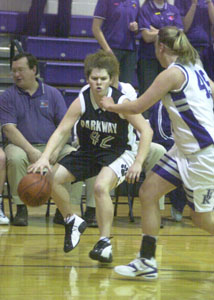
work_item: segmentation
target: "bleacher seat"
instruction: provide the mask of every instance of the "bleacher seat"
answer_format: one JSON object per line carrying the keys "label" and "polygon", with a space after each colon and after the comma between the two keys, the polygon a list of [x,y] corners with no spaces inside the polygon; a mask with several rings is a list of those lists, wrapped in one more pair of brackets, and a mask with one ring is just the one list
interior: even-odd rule
{"label": "bleacher seat", "polygon": [[82,86],[86,84],[86,80],[84,74],[84,64],[82,63],[69,63],[51,62],[47,62],[43,64],[43,69],[41,73],[45,83],[57,86],[74,86],[72,87]]}
{"label": "bleacher seat", "polygon": [[21,12],[9,11],[0,11],[0,33],[22,33],[25,24],[26,18],[26,13]]}
{"label": "bleacher seat", "polygon": [[65,38],[43,37],[26,37],[23,41],[23,46],[26,51],[31,53],[39,59],[56,60],[71,60],[78,61],[84,60],[87,54],[96,52],[100,47],[96,40],[89,39],[83,38],[85,39],[75,38]]}
{"label": "bleacher seat", "polygon": [[69,107],[72,102],[77,98],[80,90],[78,89],[62,89],[61,91],[66,103],[67,107]]}
{"label": "bleacher seat", "polygon": [[[0,11],[0,33],[11,33],[22,34],[25,25],[27,12],[7,11]],[[92,25],[93,17],[89,16],[73,15],[71,18],[71,30],[70,35],[77,37],[93,37],[92,29]],[[44,14],[44,15],[40,29],[40,35],[48,35],[53,36],[54,29],[56,26],[56,14]]]}
{"label": "bleacher seat", "polygon": [[71,36],[86,37],[93,37],[92,28],[93,16],[89,16],[73,15],[71,19]]}

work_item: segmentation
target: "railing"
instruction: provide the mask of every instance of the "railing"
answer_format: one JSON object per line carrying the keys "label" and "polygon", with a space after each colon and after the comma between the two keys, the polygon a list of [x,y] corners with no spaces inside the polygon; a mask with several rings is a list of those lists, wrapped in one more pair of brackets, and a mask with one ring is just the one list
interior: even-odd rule
{"label": "railing", "polygon": [[16,49],[18,52],[19,53],[25,52],[24,51],[21,45],[21,43],[17,40],[15,39],[11,41],[10,52],[10,67],[12,66],[12,62],[13,58],[15,55]]}

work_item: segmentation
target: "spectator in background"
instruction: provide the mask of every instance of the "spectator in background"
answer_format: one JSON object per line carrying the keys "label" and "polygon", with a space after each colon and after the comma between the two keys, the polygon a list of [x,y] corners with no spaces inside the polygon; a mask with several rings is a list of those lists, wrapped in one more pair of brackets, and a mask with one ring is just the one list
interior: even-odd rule
{"label": "spectator in background", "polygon": [[[52,25],[53,31],[51,35],[62,37],[67,37],[70,35],[71,17],[71,10],[72,0],[58,0],[58,13],[55,26]],[[47,0],[32,0],[32,3],[27,16],[26,25],[24,30],[24,34],[28,35],[35,36],[39,35],[40,26],[41,24],[44,12],[44,9],[47,3]]]}
{"label": "spectator in background", "polygon": [[[138,70],[139,94],[141,95],[149,87],[156,77],[163,69],[158,60],[156,59],[155,54],[154,41],[155,41],[159,31],[159,29],[165,26],[176,26],[182,30],[183,26],[179,11],[175,6],[170,4],[165,0],[146,0],[142,6],[140,10],[139,23],[139,30],[141,34],[138,59]],[[143,113],[148,117],[150,113]]]}
{"label": "spectator in background", "polygon": [[7,225],[9,224],[9,220],[5,215],[3,211],[3,200],[2,196],[3,194],[4,184],[6,180],[6,157],[4,152],[2,148],[0,148],[0,225]]}
{"label": "spectator in background", "polygon": [[[12,65],[12,72],[14,81],[14,85],[6,90],[0,97],[0,121],[2,125],[3,132],[8,140],[8,144],[5,148],[7,160],[7,174],[13,200],[17,207],[17,212],[12,225],[19,226],[28,226],[28,215],[27,208],[20,199],[17,193],[17,188],[20,180],[26,174],[28,165],[39,159],[44,149],[49,138],[60,122],[67,110],[64,99],[59,91],[55,88],[42,83],[36,76],[38,71],[38,64],[35,57],[28,53],[20,53],[13,58]],[[54,163],[72,151],[74,148],[66,144],[63,149],[58,148],[53,154],[51,158],[51,163]]]}
{"label": "spectator in background", "polygon": [[[163,105],[161,101],[160,101],[154,105],[149,119],[151,127],[152,128],[154,133],[153,136],[153,142],[157,143],[164,146],[167,151],[174,145],[174,139],[172,135],[171,128],[171,124],[168,113],[166,109]],[[184,190],[182,186],[181,186],[167,194],[170,200],[172,205],[171,208],[171,213],[172,219],[178,222],[182,221],[182,214],[185,206],[187,202]]]}
{"label": "spectator in background", "polygon": [[117,58],[119,62],[120,66],[120,75],[119,80],[126,83],[132,83],[136,66],[136,45],[135,36],[138,31],[138,25],[137,21],[140,7],[139,0],[116,0],[98,0],[94,13],[94,17],[93,22],[92,29],[94,36],[100,45],[102,49],[108,52],[113,52]]}
{"label": "spectator in background", "polygon": [[210,0],[175,0],[174,5],[179,9],[182,19],[183,17],[184,30],[189,40],[194,47],[198,52],[204,68],[210,78],[214,81],[214,56],[212,40],[212,27],[214,24],[214,1]]}

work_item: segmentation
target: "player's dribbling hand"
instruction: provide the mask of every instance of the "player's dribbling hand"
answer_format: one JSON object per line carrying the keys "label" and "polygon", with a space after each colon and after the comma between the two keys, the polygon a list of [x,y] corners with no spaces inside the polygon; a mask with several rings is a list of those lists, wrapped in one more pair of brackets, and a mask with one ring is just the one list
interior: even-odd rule
{"label": "player's dribbling hand", "polygon": [[102,97],[100,104],[102,109],[109,111],[111,111],[110,108],[110,106],[114,104],[114,101],[112,97],[108,97],[104,96],[105,97]]}
{"label": "player's dribbling hand", "polygon": [[38,172],[42,174],[43,176],[43,174],[47,169],[50,173],[51,171],[51,167],[48,159],[47,158],[42,156],[42,157],[33,164],[29,166],[27,170],[29,174],[30,173],[36,173]]}

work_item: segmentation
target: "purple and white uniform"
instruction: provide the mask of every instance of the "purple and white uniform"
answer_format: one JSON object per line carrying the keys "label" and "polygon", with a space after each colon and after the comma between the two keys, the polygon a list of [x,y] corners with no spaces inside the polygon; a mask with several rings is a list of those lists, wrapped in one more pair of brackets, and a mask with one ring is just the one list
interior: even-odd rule
{"label": "purple and white uniform", "polygon": [[183,184],[190,207],[196,211],[201,212],[207,212],[212,210],[214,206],[214,125],[213,100],[207,74],[199,65],[195,64],[184,65],[177,63],[173,63],[168,67],[178,67],[184,74],[186,79],[183,85],[180,89],[167,94],[162,101],[168,112],[172,125],[172,133],[174,138],[175,144],[152,170],[176,186]]}

